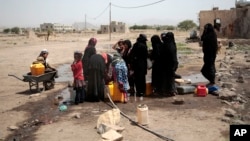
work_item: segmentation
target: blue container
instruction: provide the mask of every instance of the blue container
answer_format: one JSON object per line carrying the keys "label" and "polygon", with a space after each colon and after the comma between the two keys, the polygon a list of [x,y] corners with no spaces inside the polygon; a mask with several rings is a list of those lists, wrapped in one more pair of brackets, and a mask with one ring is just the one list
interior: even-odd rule
{"label": "blue container", "polygon": [[216,91],[220,90],[219,89],[219,87],[217,86],[209,86],[207,87],[209,92],[210,93]]}

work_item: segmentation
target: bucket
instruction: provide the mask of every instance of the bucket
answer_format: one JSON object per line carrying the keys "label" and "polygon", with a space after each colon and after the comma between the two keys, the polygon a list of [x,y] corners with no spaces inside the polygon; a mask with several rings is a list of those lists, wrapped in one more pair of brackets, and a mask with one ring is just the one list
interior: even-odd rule
{"label": "bucket", "polygon": [[147,125],[148,123],[148,109],[147,105],[143,104],[141,104],[137,106],[137,118],[138,124],[143,125]]}

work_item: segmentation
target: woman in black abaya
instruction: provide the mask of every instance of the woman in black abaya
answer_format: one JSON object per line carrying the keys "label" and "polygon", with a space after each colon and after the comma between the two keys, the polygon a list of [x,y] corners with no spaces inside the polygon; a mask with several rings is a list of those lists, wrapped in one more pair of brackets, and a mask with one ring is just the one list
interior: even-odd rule
{"label": "woman in black abaya", "polygon": [[204,31],[201,37],[202,45],[203,54],[204,54],[203,58],[204,64],[201,70],[201,72],[205,78],[209,80],[209,82],[208,86],[211,86],[215,84],[215,72],[216,74],[215,61],[218,47],[217,40],[217,36],[212,25],[212,24],[209,23],[204,26]]}
{"label": "woman in black abaya", "polygon": [[169,33],[163,33],[161,34],[161,38],[163,42],[163,44],[161,48],[161,56],[162,72],[162,89],[161,87],[162,92],[166,94],[170,94],[170,96],[174,96],[178,93],[177,92],[175,85],[175,72],[178,67],[177,51],[174,36],[175,35],[171,32],[167,32]]}
{"label": "woman in black abaya", "polygon": [[150,58],[151,59],[153,64],[152,67],[152,80],[151,84],[154,90],[155,93],[160,92],[161,78],[161,72],[160,55],[160,49],[162,45],[162,43],[160,37],[158,35],[154,35],[151,37],[151,41],[153,50],[151,55]]}
{"label": "woman in black abaya", "polygon": [[106,57],[103,56],[105,55],[95,54],[91,56],[89,60],[88,71],[88,81],[87,90],[86,101],[93,102],[99,102],[101,99],[103,102],[104,98],[104,93],[105,83],[105,79],[107,79],[107,75],[110,63],[111,63],[112,59],[110,55],[106,54]]}

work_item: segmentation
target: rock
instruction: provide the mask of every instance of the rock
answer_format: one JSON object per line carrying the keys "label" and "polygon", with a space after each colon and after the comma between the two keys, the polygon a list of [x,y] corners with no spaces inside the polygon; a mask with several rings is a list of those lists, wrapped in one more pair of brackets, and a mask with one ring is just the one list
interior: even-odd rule
{"label": "rock", "polygon": [[121,132],[126,128],[114,125],[106,124],[100,124],[99,128],[97,130],[98,133],[101,134],[102,134],[110,130],[110,129],[114,130],[118,132]]}
{"label": "rock", "polygon": [[231,88],[230,91],[234,91],[235,93],[236,89],[235,88]]}
{"label": "rock", "polygon": [[229,81],[229,78],[224,76],[222,76],[218,78],[218,81],[226,82]]}
{"label": "rock", "polygon": [[237,117],[237,112],[235,110],[231,109],[225,109],[225,116],[230,117]]}
{"label": "rock", "polygon": [[230,63],[231,65],[235,64],[235,60],[231,60]]}
{"label": "rock", "polygon": [[247,60],[246,58],[246,62],[250,62],[250,61],[249,57]]}
{"label": "rock", "polygon": [[10,126],[8,127],[10,131],[11,130],[14,131],[14,130],[18,130],[20,128],[16,126],[11,125],[13,126]]}
{"label": "rock", "polygon": [[238,125],[242,125],[246,124],[244,121],[237,119],[232,121],[231,120],[231,124]]}
{"label": "rock", "polygon": [[110,141],[119,141],[123,139],[123,136],[114,130],[110,129],[110,130],[101,135],[102,138]]}
{"label": "rock", "polygon": [[237,96],[237,94],[233,91],[231,91],[227,89],[222,89],[224,90],[220,90],[219,97],[220,99],[230,101],[234,100]]}
{"label": "rock", "polygon": [[68,87],[73,87],[73,81],[69,81],[68,83]]}
{"label": "rock", "polygon": [[234,56],[230,56],[231,61],[233,58],[234,60]]}
{"label": "rock", "polygon": [[235,81],[239,83],[244,83],[244,79],[242,75],[238,76],[238,79]]}
{"label": "rock", "polygon": [[174,96],[173,101],[174,99],[173,104],[178,104],[179,105],[184,104],[184,98],[179,98],[175,97]]}
{"label": "rock", "polygon": [[223,100],[220,102],[228,105],[230,106],[233,105],[229,102],[225,100]]}
{"label": "rock", "polygon": [[220,68],[219,67],[218,72],[225,72],[229,70],[225,68],[224,68]]}
{"label": "rock", "polygon": [[228,71],[231,73],[229,74],[235,74],[235,71],[233,70]]}
{"label": "rock", "polygon": [[250,115],[245,115],[242,117],[243,121],[250,121]]}
{"label": "rock", "polygon": [[245,106],[242,104],[237,103],[233,104],[233,107],[234,109],[243,110],[245,109]]}
{"label": "rock", "polygon": [[40,93],[36,94],[33,94],[28,97],[30,98],[36,97],[40,96]]}
{"label": "rock", "polygon": [[230,123],[231,119],[232,118],[227,117],[223,117],[222,116],[221,121],[227,122],[225,123]]}
{"label": "rock", "polygon": [[243,97],[237,96],[235,100],[236,101],[238,101],[240,103],[247,103],[246,99],[245,101]]}
{"label": "rock", "polygon": [[79,119],[81,118],[81,113],[74,113],[73,112],[72,117]]}
{"label": "rock", "polygon": [[117,125],[120,121],[121,116],[120,115],[120,110],[118,109],[114,109],[110,110],[107,110],[109,111],[105,112],[99,116],[99,117],[97,121],[97,130],[101,124]]}
{"label": "rock", "polygon": [[224,82],[222,85],[223,88],[228,88],[229,89],[233,88],[233,84],[229,82]]}
{"label": "rock", "polygon": [[233,75],[227,72],[223,72],[225,73],[222,73],[220,77],[218,77],[218,81],[226,82],[230,81],[229,80],[232,76]]}
{"label": "rock", "polygon": [[225,62],[221,62],[219,67],[222,68],[229,68],[229,64],[228,66]]}

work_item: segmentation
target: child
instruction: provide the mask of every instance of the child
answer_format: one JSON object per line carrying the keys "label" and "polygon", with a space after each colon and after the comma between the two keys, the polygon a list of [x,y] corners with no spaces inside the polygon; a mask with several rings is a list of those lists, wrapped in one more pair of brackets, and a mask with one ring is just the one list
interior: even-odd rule
{"label": "child", "polygon": [[112,65],[113,67],[113,72],[114,82],[118,84],[118,87],[120,91],[124,96],[124,103],[127,103],[128,101],[128,91],[130,88],[127,75],[127,67],[125,62],[122,58],[119,53],[115,53],[113,57]]}
{"label": "child", "polygon": [[72,72],[73,72],[74,80],[74,88],[76,92],[75,100],[75,104],[78,105],[79,103],[83,103],[85,98],[85,91],[84,86],[85,86],[83,74],[83,69],[81,60],[82,58],[82,53],[79,51],[75,51],[74,54],[74,61],[71,66]]}

